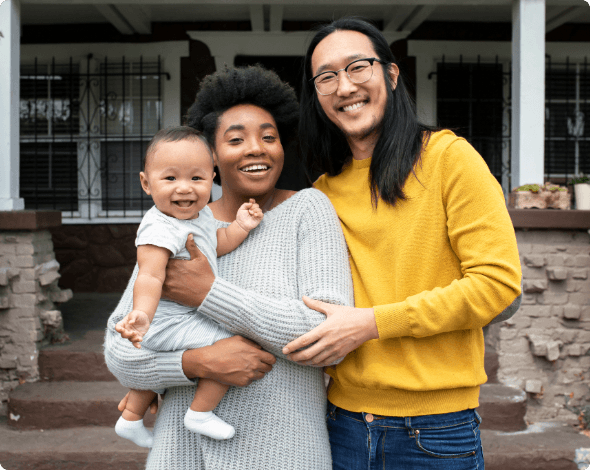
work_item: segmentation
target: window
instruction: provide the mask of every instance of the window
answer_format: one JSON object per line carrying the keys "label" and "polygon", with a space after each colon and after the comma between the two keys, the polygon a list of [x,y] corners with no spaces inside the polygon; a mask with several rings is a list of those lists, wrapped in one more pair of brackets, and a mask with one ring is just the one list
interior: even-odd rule
{"label": "window", "polygon": [[553,182],[565,183],[573,176],[581,173],[590,174],[590,137],[585,126],[585,118],[590,115],[590,69],[586,60],[581,63],[571,63],[568,59],[565,63],[555,64],[548,60],[546,69],[545,108],[545,177]]}
{"label": "window", "polygon": [[[453,129],[456,133],[466,138],[483,156],[492,172],[501,183],[505,192],[510,191],[510,96],[511,76],[508,63],[447,63],[443,62],[437,64],[437,109],[439,125]],[[545,180],[564,185],[573,175],[590,173],[590,140],[584,120],[590,115],[590,68],[586,60],[575,64],[567,59],[565,63],[552,63],[549,58],[546,65],[545,112]]]}
{"label": "window", "polygon": [[20,181],[21,195],[25,200],[25,208],[56,209],[67,211],[77,210],[76,203],[78,188],[76,147],[77,143],[73,137],[78,128],[79,101],[77,80],[73,79],[79,71],[71,62],[67,65],[43,64],[36,63],[21,67],[20,132]]}
{"label": "window", "polygon": [[152,205],[151,198],[142,192],[138,175],[147,143],[160,127],[162,114],[161,80],[164,75],[159,59],[152,62],[103,59],[99,61],[89,57],[80,64],[42,64],[36,60],[34,64],[21,67],[21,194],[27,208],[59,209],[63,211],[64,221],[121,221],[125,218],[139,217]]}
{"label": "window", "polygon": [[443,62],[437,64],[437,105],[438,123],[441,127],[449,128],[459,135],[466,138],[482,156],[493,174],[502,185],[505,191],[509,191],[510,147],[510,116],[506,97],[510,84],[509,76],[503,71],[504,65],[500,63],[483,63],[479,61],[475,63],[447,63]]}

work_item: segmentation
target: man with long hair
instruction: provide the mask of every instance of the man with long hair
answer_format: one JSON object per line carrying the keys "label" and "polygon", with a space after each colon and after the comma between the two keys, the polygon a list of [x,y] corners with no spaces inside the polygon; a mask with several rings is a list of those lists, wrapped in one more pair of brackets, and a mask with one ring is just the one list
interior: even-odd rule
{"label": "man with long hair", "polygon": [[447,130],[438,130],[420,123],[387,42],[378,29],[363,20],[347,17],[320,28],[312,40],[305,56],[299,133],[308,171],[325,173],[313,184],[330,198],[338,214],[349,249],[355,296],[355,308],[338,306],[305,298],[306,305],[327,315],[326,322],[286,346],[284,350],[296,363],[329,366],[344,357],[343,361],[327,370],[332,379],[328,394],[328,421],[334,469],[484,469],[479,427],[481,420],[477,412],[480,385],[485,382],[483,326],[512,316],[521,301],[521,271],[515,235],[501,189],[484,161],[468,142]]}

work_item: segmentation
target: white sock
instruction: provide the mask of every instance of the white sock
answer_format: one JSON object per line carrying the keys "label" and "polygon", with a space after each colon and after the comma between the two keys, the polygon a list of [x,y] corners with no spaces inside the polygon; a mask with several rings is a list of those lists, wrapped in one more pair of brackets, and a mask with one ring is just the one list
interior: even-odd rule
{"label": "white sock", "polygon": [[140,447],[147,447],[151,448],[153,445],[153,433],[145,427],[143,423],[143,419],[136,421],[128,421],[121,416],[117,422],[115,428],[117,435],[126,439],[130,440]]}
{"label": "white sock", "polygon": [[211,411],[205,412],[197,412],[189,409],[185,415],[184,422],[186,428],[195,433],[201,434],[219,440],[232,438],[235,433],[235,429],[218,417]]}

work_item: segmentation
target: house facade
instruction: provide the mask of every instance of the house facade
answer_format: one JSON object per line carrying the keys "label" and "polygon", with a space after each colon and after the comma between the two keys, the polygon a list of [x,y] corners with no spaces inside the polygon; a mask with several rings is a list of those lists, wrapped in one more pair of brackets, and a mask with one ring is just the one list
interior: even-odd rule
{"label": "house facade", "polygon": [[[183,116],[193,100],[201,78],[227,65],[264,64],[298,89],[302,59],[314,25],[349,14],[370,19],[384,32],[415,97],[418,111],[424,123],[451,128],[469,140],[482,155],[506,193],[523,184],[549,181],[564,185],[575,175],[590,173],[590,134],[585,122],[590,111],[590,7],[584,0],[369,0],[265,0],[173,0],[110,0],[4,0],[0,9],[0,211],[59,211],[62,225],[48,228],[60,270],[59,287],[77,292],[118,292],[124,288],[135,263],[134,234],[142,215],[151,205],[151,199],[141,191],[138,175],[147,143],[158,128],[181,124]],[[568,369],[590,367],[590,320],[587,235],[569,231],[546,243],[528,233],[520,234],[525,269],[531,278],[545,282],[529,284],[526,301],[531,314],[528,321],[496,330],[497,348],[506,352],[502,379],[519,387],[539,392],[538,384],[553,381],[545,365],[535,366],[535,357],[554,358],[555,340],[563,343],[556,357],[576,362]],[[308,185],[294,148],[286,149],[286,163],[280,186],[298,190]],[[579,322],[580,333],[563,340],[543,336],[533,318],[554,317],[545,327],[552,328],[563,318]],[[574,270],[563,279],[548,278],[545,270],[551,263]],[[579,379],[575,395],[590,398],[588,379]],[[537,349],[527,338],[528,328],[537,328]],[[541,405],[539,415],[557,419],[559,412],[552,415]],[[549,258],[565,245],[564,259]],[[523,367],[511,368],[508,361],[522,360]],[[543,261],[532,256],[549,249]],[[573,288],[565,302],[557,296]],[[11,263],[0,257],[0,268]],[[55,302],[66,297],[54,293]]]}

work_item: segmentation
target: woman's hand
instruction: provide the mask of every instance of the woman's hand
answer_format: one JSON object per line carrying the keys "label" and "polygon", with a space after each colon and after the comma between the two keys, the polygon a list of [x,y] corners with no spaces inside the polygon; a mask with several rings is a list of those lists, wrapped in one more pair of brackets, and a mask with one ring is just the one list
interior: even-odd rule
{"label": "woman's hand", "polygon": [[215,278],[210,265],[206,257],[197,247],[193,239],[193,235],[189,234],[185,247],[190,254],[191,260],[183,260],[169,259],[166,269],[166,277],[162,289],[162,297],[169,299],[181,304],[192,307],[196,307],[200,306],[211,288]]}
{"label": "woman's hand", "polygon": [[[286,345],[282,352],[292,360],[302,365],[311,365],[321,367],[333,364],[370,339],[379,339],[373,308],[358,308],[335,305],[312,299],[304,296],[303,301],[308,307],[325,314],[327,319],[322,323],[312,330]],[[300,351],[300,349],[310,345],[307,349]]]}
{"label": "woman's hand", "polygon": [[272,369],[272,365],[276,362],[276,358],[271,354],[261,349],[260,345],[240,336],[235,336],[215,342],[213,345],[186,351],[182,358],[182,365],[185,375],[190,378],[210,378],[222,383],[241,387],[249,385],[252,381],[261,379]]}

